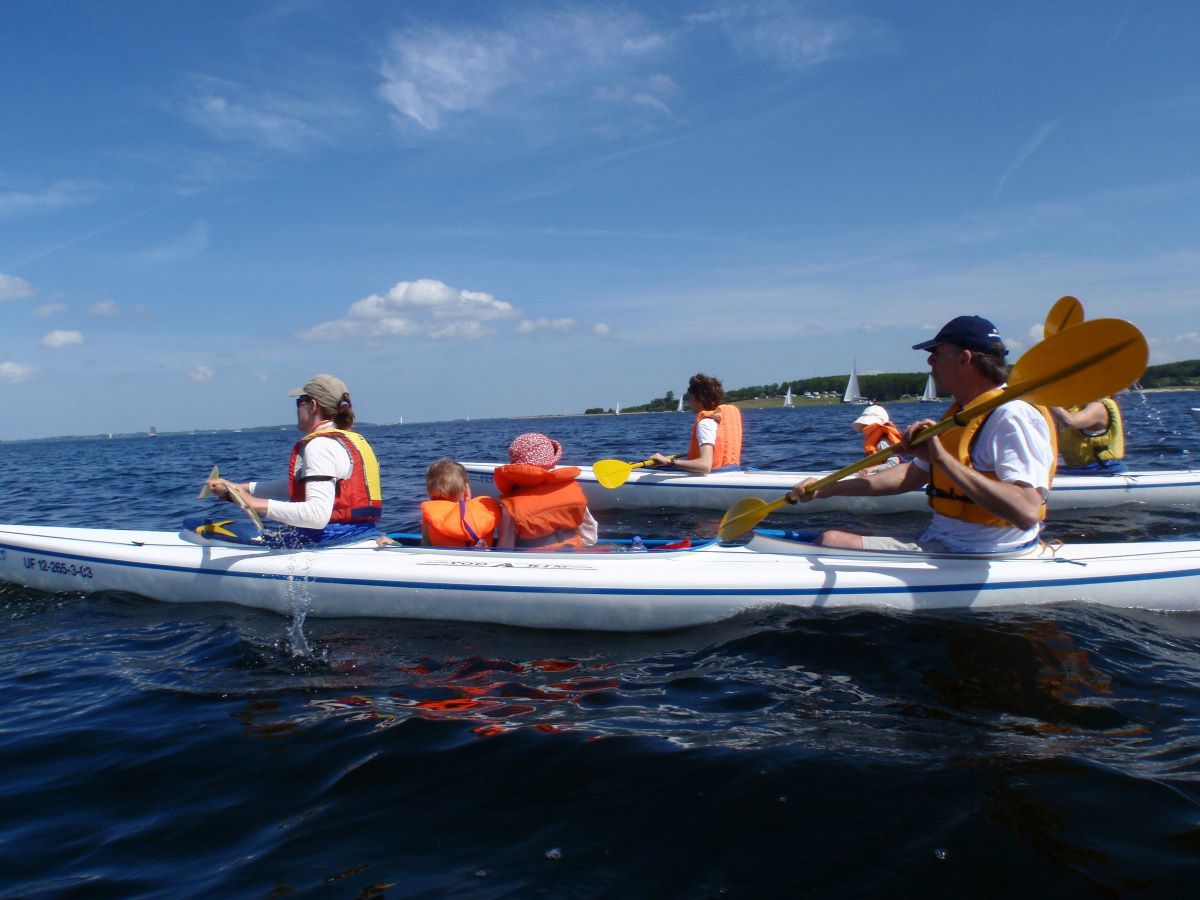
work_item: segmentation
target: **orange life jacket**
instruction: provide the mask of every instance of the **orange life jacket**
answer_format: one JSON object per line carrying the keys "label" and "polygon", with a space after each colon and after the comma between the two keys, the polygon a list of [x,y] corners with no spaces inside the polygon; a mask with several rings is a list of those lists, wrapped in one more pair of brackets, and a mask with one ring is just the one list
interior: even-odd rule
{"label": "orange life jacket", "polygon": [[578,532],[587,511],[586,495],[576,481],[580,468],[566,467],[548,470],[536,465],[511,464],[495,468],[493,478],[500,495],[499,501],[514,522],[517,546],[547,548],[583,546],[583,538]]}
{"label": "orange life jacket", "polygon": [[429,500],[422,502],[421,507],[423,530],[428,536],[430,545],[437,547],[491,547],[494,543],[494,533],[500,521],[501,508],[498,502],[490,497],[478,497],[467,501]]}
{"label": "orange life jacket", "polygon": [[864,427],[863,434],[863,447],[865,455],[871,455],[878,451],[880,439],[886,439],[888,446],[898,446],[901,442],[901,436],[894,423],[888,422],[884,424],[869,424]]}
{"label": "orange life jacket", "polygon": [[693,425],[688,455],[689,460],[699,458],[700,450],[697,436],[699,423],[706,418],[715,418],[718,422],[716,439],[713,449],[712,469],[740,464],[740,455],[742,444],[742,421],[739,408],[730,404],[721,404],[714,410],[701,411],[697,415]]}
{"label": "orange life jacket", "polygon": [[330,523],[366,523],[378,521],[382,513],[382,498],[378,463],[372,449],[364,438],[357,433],[336,429],[315,430],[294,444],[288,467],[289,497],[292,502],[303,502],[306,498],[305,482],[296,478],[296,462],[305,445],[314,438],[325,437],[337,439],[347,450],[353,463],[349,478],[335,481],[335,497]]}
{"label": "orange life jacket", "polygon": [[[935,465],[930,468],[930,478],[926,488],[930,506],[937,512],[952,518],[999,528],[1013,528],[1014,524],[987,511],[961,492],[943,469]],[[950,429],[939,436],[942,446],[963,465],[974,469],[971,459],[971,447],[981,428],[991,414],[970,420],[966,425]],[[1037,406],[1035,407],[1047,422],[1053,458],[1057,455],[1056,429],[1048,408]],[[972,404],[988,399],[1000,393],[1002,389],[996,388],[979,395]],[[949,418],[963,408],[956,402],[949,407],[942,419]],[[975,470],[987,478],[999,480],[995,473]],[[1052,483],[1057,464],[1052,463],[1048,479]],[[1046,507],[1044,498],[1038,519],[1045,519]]]}

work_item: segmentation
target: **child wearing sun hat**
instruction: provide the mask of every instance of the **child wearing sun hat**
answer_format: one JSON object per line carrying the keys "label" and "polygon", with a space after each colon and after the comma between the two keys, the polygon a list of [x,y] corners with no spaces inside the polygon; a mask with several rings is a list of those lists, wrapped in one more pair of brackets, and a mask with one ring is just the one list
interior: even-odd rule
{"label": "child wearing sun hat", "polygon": [[509,464],[497,467],[494,473],[502,514],[497,546],[501,548],[523,548],[552,549],[589,546],[596,542],[598,527],[588,508],[586,497],[576,480],[581,471],[576,467],[554,468],[562,454],[561,444],[541,433],[530,432],[519,435],[509,446]]}
{"label": "child wearing sun hat", "polygon": [[[896,425],[891,422],[887,411],[884,407],[877,405],[870,405],[852,422],[852,427],[863,435],[863,452],[868,456],[884,448],[901,444],[901,435]],[[862,471],[864,475],[897,465],[902,460],[894,454],[878,465]]]}

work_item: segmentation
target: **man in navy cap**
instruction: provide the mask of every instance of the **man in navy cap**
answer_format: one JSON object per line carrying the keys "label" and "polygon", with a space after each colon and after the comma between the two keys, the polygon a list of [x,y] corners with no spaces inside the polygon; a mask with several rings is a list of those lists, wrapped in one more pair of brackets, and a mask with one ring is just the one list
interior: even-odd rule
{"label": "man in navy cap", "polygon": [[[1057,452],[1049,411],[1016,399],[961,427],[951,429],[916,446],[907,446],[919,431],[936,423],[928,418],[914,423],[904,430],[905,453],[914,459],[870,475],[844,479],[822,488],[814,497],[887,495],[925,488],[934,515],[929,527],[913,541],[833,530],[824,532],[818,541],[827,546],[874,549],[900,549],[972,553],[1014,551],[1037,541]],[[1006,349],[995,325],[980,316],[960,316],[947,323],[932,339],[913,345],[913,349],[928,351],[928,363],[939,391],[955,398],[946,416],[1001,390],[1007,379]],[[808,478],[793,488],[804,502],[814,498],[802,489],[816,479]]]}

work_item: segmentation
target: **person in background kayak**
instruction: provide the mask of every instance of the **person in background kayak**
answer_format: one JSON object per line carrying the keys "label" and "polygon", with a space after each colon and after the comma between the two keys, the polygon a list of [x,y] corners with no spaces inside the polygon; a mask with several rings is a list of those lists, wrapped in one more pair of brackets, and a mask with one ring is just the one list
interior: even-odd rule
{"label": "person in background kayak", "polygon": [[[987,415],[914,446],[910,442],[924,428],[936,424],[927,418],[907,426],[902,437],[905,450],[913,459],[869,476],[838,481],[819,490],[815,497],[888,495],[925,487],[934,514],[930,525],[914,541],[833,530],[824,532],[818,540],[822,545],[849,548],[965,552],[1007,552],[1037,541],[1056,462],[1056,440],[1049,411],[1017,399],[1004,404]],[[1007,379],[1006,349],[994,324],[978,316],[960,316],[946,324],[933,339],[913,345],[913,349],[928,351],[928,361],[939,392],[948,392],[954,399],[946,417],[974,402],[997,394]],[[802,490],[817,479],[807,478],[792,489],[805,503],[813,497]]]}
{"label": "person in background kayak", "polygon": [[210,490],[228,500],[227,490],[237,490],[256,513],[292,528],[274,533],[284,543],[307,544],[372,533],[383,511],[379,467],[374,453],[365,438],[351,430],[356,416],[345,384],[336,376],[321,373],[287,395],[296,398],[297,429],[305,435],[294,445],[285,479],[237,483],[215,480],[209,483]]}
{"label": "person in background kayak", "polygon": [[[898,427],[891,421],[887,409],[878,405],[870,405],[851,423],[854,430],[862,434],[864,455],[869,456],[885,448],[899,445],[902,440]],[[861,471],[860,477],[900,464],[901,460],[898,456],[892,455],[878,465]]]}
{"label": "person in background kayak", "polygon": [[496,467],[493,477],[498,491],[502,514],[496,546],[500,548],[527,548],[550,549],[590,546],[596,543],[598,535],[597,523],[588,509],[586,497],[576,480],[581,471],[576,467],[554,468],[562,453],[562,445],[543,434],[534,432],[519,435],[509,447],[510,464]]}
{"label": "person in background kayak", "polygon": [[1050,411],[1058,428],[1058,443],[1064,466],[1071,467],[1102,468],[1120,465],[1125,453],[1125,447],[1122,415],[1115,401],[1109,396],[1082,406],[1063,407],[1051,407]]}
{"label": "person in background kayak", "polygon": [[493,545],[497,526],[501,517],[501,507],[495,499],[490,497],[472,498],[468,473],[461,464],[444,456],[434,462],[427,470],[425,478],[429,499],[421,504],[422,524],[421,533],[423,546],[485,548]]}
{"label": "person in background kayak", "polygon": [[714,470],[740,465],[742,442],[742,421],[740,410],[734,405],[724,403],[724,390],[720,379],[699,373],[691,377],[684,399],[696,414],[692,430],[689,448],[686,458],[678,457],[673,458],[660,453],[653,454],[650,458],[658,466],[669,466],[697,474],[707,474]]}

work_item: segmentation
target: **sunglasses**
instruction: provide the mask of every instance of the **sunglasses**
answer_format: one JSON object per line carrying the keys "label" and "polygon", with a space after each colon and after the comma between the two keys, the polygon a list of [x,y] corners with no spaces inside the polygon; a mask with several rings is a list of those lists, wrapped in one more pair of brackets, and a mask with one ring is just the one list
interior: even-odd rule
{"label": "sunglasses", "polygon": [[307,395],[302,395],[296,398],[296,407],[299,408],[305,403],[312,400],[313,398]]}

